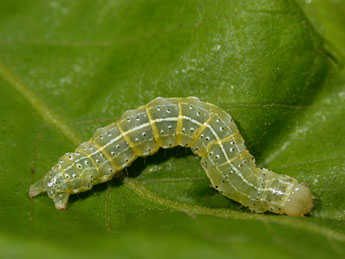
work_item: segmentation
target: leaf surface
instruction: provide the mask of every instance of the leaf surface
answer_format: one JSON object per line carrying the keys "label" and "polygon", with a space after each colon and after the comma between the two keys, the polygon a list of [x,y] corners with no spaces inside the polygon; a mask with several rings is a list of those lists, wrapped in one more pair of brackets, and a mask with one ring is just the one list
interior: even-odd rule
{"label": "leaf surface", "polygon": [[[319,12],[322,1],[313,1],[312,7],[298,2],[307,14],[308,20],[294,1],[272,0],[255,1],[227,0],[208,1],[156,0],[126,1],[37,1],[22,0],[0,2],[0,132],[2,136],[0,160],[0,256],[5,257],[54,257],[58,258],[101,257],[185,257],[214,258],[230,256],[280,258],[303,257],[341,257],[345,252],[345,158],[344,154],[345,72],[341,64],[345,46],[334,34],[344,37],[344,3],[336,11],[337,22],[330,22],[333,16],[327,8]],[[252,213],[212,189],[200,165],[200,159],[186,149],[161,150],[152,157],[138,160],[128,168],[128,176],[95,187],[89,192],[72,196],[68,210],[57,212],[52,201],[45,194],[33,199],[28,198],[28,187],[45,174],[61,155],[72,150],[82,141],[88,140],[96,129],[116,121],[124,111],[143,105],[158,96],[171,97],[194,96],[221,107],[232,115],[245,139],[249,150],[256,158],[258,165],[295,177],[298,181],[308,183],[317,200],[310,216],[300,218]],[[327,30],[319,30],[327,23]]]}

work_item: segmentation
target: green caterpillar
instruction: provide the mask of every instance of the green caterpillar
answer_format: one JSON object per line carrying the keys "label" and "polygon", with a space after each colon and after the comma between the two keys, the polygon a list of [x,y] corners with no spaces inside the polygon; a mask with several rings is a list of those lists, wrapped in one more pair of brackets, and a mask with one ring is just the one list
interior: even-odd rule
{"label": "green caterpillar", "polygon": [[243,139],[230,115],[215,105],[200,101],[197,97],[177,98],[164,98],[158,97],[146,105],[134,110],[129,110],[122,115],[119,121],[103,128],[98,129],[90,141],[82,143],[73,153],[68,153],[61,157],[58,163],[40,180],[30,187],[29,197],[33,197],[42,192],[47,192],[49,197],[53,199],[57,209],[66,209],[69,195],[90,190],[93,186],[111,180],[115,173],[130,165],[138,157],[144,157],[154,154],[160,148],[171,148],[177,146],[190,147],[195,154],[201,157],[201,163],[214,188],[218,190],[221,194],[240,203],[258,213],[269,211],[279,214],[286,214],[292,216],[301,216],[310,212],[313,206],[312,195],[308,187],[298,183],[295,179],[284,175],[279,175],[265,168],[257,168],[254,157],[247,150]]}

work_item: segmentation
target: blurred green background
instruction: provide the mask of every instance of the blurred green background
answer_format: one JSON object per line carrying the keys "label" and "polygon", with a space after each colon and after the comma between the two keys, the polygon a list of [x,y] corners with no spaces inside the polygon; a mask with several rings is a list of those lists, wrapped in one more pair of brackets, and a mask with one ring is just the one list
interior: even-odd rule
{"label": "blurred green background", "polygon": [[[345,258],[345,72],[343,64],[345,53],[345,1],[335,0],[260,0],[122,0],[94,1],[2,0],[0,4],[0,200],[0,258],[92,258],[96,257],[177,258],[293,258]],[[145,104],[157,96],[171,97],[194,96],[217,105],[232,114],[259,166],[264,166],[308,184],[316,198],[315,207],[309,216],[297,218],[268,214],[254,214],[210,188],[199,159],[186,149],[162,150],[152,157],[137,160],[128,170],[129,176],[96,186],[92,191],[72,196],[67,211],[57,211],[45,193],[32,200],[28,198],[28,187],[45,174],[59,157],[90,138],[95,130],[117,120],[123,112]]]}

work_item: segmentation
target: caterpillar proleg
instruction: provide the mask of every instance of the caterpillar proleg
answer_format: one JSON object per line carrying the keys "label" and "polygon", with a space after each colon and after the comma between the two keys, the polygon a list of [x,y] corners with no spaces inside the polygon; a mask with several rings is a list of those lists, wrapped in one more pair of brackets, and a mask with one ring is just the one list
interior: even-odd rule
{"label": "caterpillar proleg", "polygon": [[118,172],[129,165],[138,157],[144,157],[154,154],[160,148],[171,148],[177,146],[190,147],[195,155],[201,156],[201,164],[210,180],[213,187],[223,195],[238,202],[259,214],[268,211],[279,214],[286,214],[290,216],[301,216],[310,212],[313,206],[312,195],[309,188],[297,182],[294,178],[284,175],[279,175],[265,168],[257,168],[254,157],[249,153],[235,123],[230,115],[215,105],[200,101],[197,97],[177,98],[166,98],[158,97],[146,105],[124,113],[118,121],[105,127],[98,129],[91,139],[77,147],[74,153],[68,153],[61,157],[56,165],[40,180],[30,187],[29,196],[33,197],[45,191],[53,200],[57,209],[66,209],[69,195],[90,190],[93,186],[110,180]]}

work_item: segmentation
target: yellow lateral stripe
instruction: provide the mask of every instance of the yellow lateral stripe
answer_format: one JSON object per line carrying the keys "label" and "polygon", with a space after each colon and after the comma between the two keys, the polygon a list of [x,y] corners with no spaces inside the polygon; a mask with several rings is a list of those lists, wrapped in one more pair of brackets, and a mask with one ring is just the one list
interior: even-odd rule
{"label": "yellow lateral stripe", "polygon": [[88,154],[81,149],[79,150],[75,150],[78,152],[83,154],[88,158],[90,159],[96,169],[97,172],[99,177],[100,177],[100,173],[99,168],[91,157],[90,154]]}
{"label": "yellow lateral stripe", "polygon": [[146,105],[145,107],[146,113],[150,122],[151,127],[152,129],[154,138],[160,148],[161,147],[163,146],[163,143],[161,139],[160,140],[160,136],[157,128],[155,124],[155,121],[153,120],[148,108],[147,107]]}
{"label": "yellow lateral stripe", "polygon": [[182,128],[183,124],[182,126],[183,121],[182,118],[182,107],[181,102],[182,98],[181,97],[178,101],[179,108],[179,112],[177,120],[176,133],[175,132],[176,137],[176,141],[178,145],[181,143],[181,136],[182,138],[181,134]]}
{"label": "yellow lateral stripe", "polygon": [[[64,168],[61,167],[56,169],[58,170],[65,176],[65,174],[67,174]],[[65,180],[66,180],[70,183],[72,183],[72,180],[65,177]],[[75,169],[75,166],[73,165],[75,162],[75,161],[71,164]],[[66,160],[61,160],[64,161],[66,164],[67,160]],[[70,194],[72,194],[71,192]],[[72,187],[72,184],[71,185]]]}
{"label": "yellow lateral stripe", "polygon": [[230,135],[229,136],[222,139],[217,142],[222,144],[230,141],[231,140],[242,139],[242,137],[241,137],[239,132],[237,128],[236,131],[235,131]]}
{"label": "yellow lateral stripe", "polygon": [[288,193],[288,195],[284,195],[282,198],[284,199],[280,202],[284,205],[281,206],[284,208],[287,201],[289,199],[292,192],[293,184],[289,184],[285,190],[285,193]]}
{"label": "yellow lateral stripe", "polygon": [[126,133],[126,132],[123,131],[120,126],[118,122],[118,125],[117,125],[123,138],[127,141],[128,145],[129,145],[136,155],[136,156],[140,156],[139,157],[143,155],[139,153],[138,153],[136,149],[137,149],[133,142],[129,139]]}
{"label": "yellow lateral stripe", "polygon": [[205,158],[207,155],[208,153],[205,148],[205,151],[203,153],[199,153],[198,156],[202,158]]}
{"label": "yellow lateral stripe", "polygon": [[244,150],[240,152],[234,156],[234,157],[219,165],[219,167],[223,166],[227,164],[229,164],[237,159],[238,157],[242,158],[246,155],[244,154],[249,154],[249,151],[248,150]]}
{"label": "yellow lateral stripe", "polygon": [[235,137],[240,137],[242,140],[242,138],[237,128],[236,131],[232,134],[227,137],[224,138],[220,140],[209,143],[209,144],[206,149],[207,149],[207,153],[208,152],[210,148],[214,145],[218,144],[219,145],[227,142],[231,140],[235,140],[237,138]]}
{"label": "yellow lateral stripe", "polygon": [[[57,168],[63,175],[67,174],[65,170],[65,168],[64,170],[61,166],[61,168]],[[69,179],[66,180],[69,181]],[[66,178],[65,177],[65,179],[66,179]]]}
{"label": "yellow lateral stripe", "polygon": [[91,139],[90,142],[91,143],[96,147],[98,151],[104,155],[114,168],[116,172],[117,170],[118,172],[118,168],[120,168],[113,162],[112,157],[105,151],[107,150],[102,149],[102,147],[100,146]]}
{"label": "yellow lateral stripe", "polygon": [[193,142],[190,144],[192,145],[196,142],[198,138],[207,127],[208,125],[209,127],[209,123],[215,116],[215,114],[212,114],[202,125],[202,126],[198,128],[198,129],[195,133],[193,137]]}

